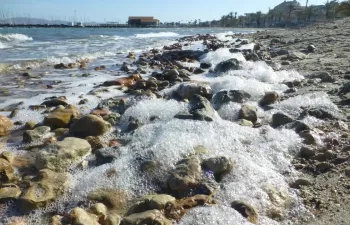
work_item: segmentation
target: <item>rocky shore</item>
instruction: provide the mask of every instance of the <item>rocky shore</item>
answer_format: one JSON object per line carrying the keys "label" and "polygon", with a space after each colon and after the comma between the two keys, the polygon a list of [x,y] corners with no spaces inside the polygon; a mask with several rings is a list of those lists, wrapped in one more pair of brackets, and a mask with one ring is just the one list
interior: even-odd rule
{"label": "rocky shore", "polygon": [[[214,35],[198,35],[180,38],[176,44],[138,54],[130,52],[122,64],[91,67],[87,60],[71,64],[58,64],[53,66],[56,71],[71,70],[80,71],[83,77],[89,77],[93,71],[109,74],[113,73],[117,77],[98,83],[85,95],[49,96],[29,105],[25,102],[16,102],[1,109],[0,122],[0,136],[3,143],[0,150],[0,215],[0,224],[104,225],[179,224],[350,224],[350,152],[349,133],[350,73],[348,53],[350,49],[350,20],[346,19],[296,30],[268,30],[250,34],[228,35],[220,38]],[[42,79],[35,72],[27,71],[13,78],[20,83],[35,81]],[[47,85],[47,89],[65,89],[58,83]],[[96,105],[92,98],[99,100]]]}

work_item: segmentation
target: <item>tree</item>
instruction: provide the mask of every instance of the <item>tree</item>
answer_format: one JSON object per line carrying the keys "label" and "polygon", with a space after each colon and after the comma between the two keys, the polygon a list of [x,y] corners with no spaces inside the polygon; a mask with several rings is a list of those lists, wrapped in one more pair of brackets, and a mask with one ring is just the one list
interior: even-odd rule
{"label": "tree", "polygon": [[312,6],[311,6],[307,8],[306,7],[306,12],[305,12],[307,20],[310,21],[313,14]]}
{"label": "tree", "polygon": [[235,14],[234,19],[234,24],[236,27],[237,19],[237,12],[233,13]]}
{"label": "tree", "polygon": [[232,27],[233,23],[233,12],[230,12],[228,15],[228,16],[230,19],[230,24]]}
{"label": "tree", "polygon": [[335,12],[336,8],[337,6],[338,8],[339,3],[335,0],[330,1],[330,2],[327,0],[327,3],[325,5],[326,11],[326,15],[325,15],[327,19],[335,18],[336,14]]}
{"label": "tree", "polygon": [[293,11],[295,8],[294,3],[293,5],[292,3],[288,5],[288,22],[291,23],[291,15]]}
{"label": "tree", "polygon": [[336,7],[335,11],[337,15],[338,14],[339,14],[343,16],[348,16],[346,17],[350,16],[350,0],[342,2]]}

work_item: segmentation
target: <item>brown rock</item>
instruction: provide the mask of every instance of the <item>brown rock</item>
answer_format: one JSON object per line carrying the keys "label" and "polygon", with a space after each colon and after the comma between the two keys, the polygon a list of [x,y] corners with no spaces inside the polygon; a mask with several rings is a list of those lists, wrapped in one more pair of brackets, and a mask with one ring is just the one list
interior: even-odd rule
{"label": "brown rock", "polygon": [[113,189],[99,189],[89,193],[87,198],[92,201],[100,202],[107,206],[110,209],[118,210],[122,210],[125,209],[127,201],[127,195],[124,191]]}
{"label": "brown rock", "polygon": [[259,104],[262,106],[266,106],[272,104],[273,104],[281,99],[280,98],[280,97],[278,93],[276,92],[270,92],[266,93],[264,97],[260,100]]}
{"label": "brown rock", "polygon": [[80,114],[80,112],[78,108],[72,105],[68,105],[67,107],[63,108],[58,108],[49,115],[50,116],[45,117],[44,121],[44,125],[51,127],[51,129],[64,128],[68,128],[73,119],[77,118]]}
{"label": "brown rock", "polygon": [[100,117],[93,115],[88,115],[81,118],[72,124],[70,131],[71,134],[78,137],[97,136],[102,135],[111,129],[111,124],[105,121]]}
{"label": "brown rock", "polygon": [[4,188],[0,188],[0,200],[3,199],[17,199],[21,194],[21,190],[17,187],[2,187]]}
{"label": "brown rock", "polygon": [[98,223],[98,218],[96,215],[92,214],[90,214],[83,209],[81,208],[74,208],[70,216],[72,220],[72,225],[100,225],[100,223]]}
{"label": "brown rock", "polygon": [[231,207],[233,208],[240,213],[243,217],[248,218],[246,219],[252,223],[257,224],[258,224],[258,212],[255,207],[245,202],[241,201],[235,201],[231,203]]}
{"label": "brown rock", "polygon": [[10,182],[14,180],[15,178],[15,173],[14,169],[10,163],[6,160],[2,158],[0,158],[0,182]]}
{"label": "brown rock", "polygon": [[2,136],[6,136],[9,132],[10,130],[13,126],[13,124],[11,120],[4,116],[0,115],[0,137]]}

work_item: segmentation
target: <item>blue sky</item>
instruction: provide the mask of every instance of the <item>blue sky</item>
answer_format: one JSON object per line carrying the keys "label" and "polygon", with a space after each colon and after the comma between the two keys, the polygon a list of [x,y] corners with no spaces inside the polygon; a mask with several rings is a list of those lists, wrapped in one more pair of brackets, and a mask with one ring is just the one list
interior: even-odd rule
{"label": "blue sky", "polygon": [[[0,0],[0,19],[3,11],[10,11],[13,16],[29,16],[39,18],[52,19],[71,20],[74,16],[74,10],[76,10],[78,20],[93,21],[99,22],[110,21],[118,21],[122,23],[126,22],[128,16],[153,16],[159,19],[163,22],[200,19],[203,21],[208,20],[219,19],[222,15],[227,14],[232,11],[241,14],[248,12],[255,12],[260,10],[266,12],[270,6],[272,8],[285,0]],[[309,4],[322,4],[327,0],[309,0]],[[302,5],[305,5],[306,0],[301,0]]]}

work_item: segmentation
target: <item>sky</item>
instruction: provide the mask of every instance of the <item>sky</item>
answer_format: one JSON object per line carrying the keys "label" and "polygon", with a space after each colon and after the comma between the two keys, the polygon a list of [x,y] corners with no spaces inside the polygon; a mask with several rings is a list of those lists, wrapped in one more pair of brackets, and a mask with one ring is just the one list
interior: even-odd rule
{"label": "sky", "polygon": [[[55,19],[72,21],[76,12],[76,16],[77,20],[84,22],[92,21],[97,22],[101,22],[110,21],[124,23],[127,21],[128,16],[153,16],[162,22],[181,21],[186,22],[200,19],[203,21],[220,19],[222,15],[226,15],[230,12],[237,12],[239,16],[249,12],[255,12],[260,11],[265,12],[284,1],[285,0],[0,0],[0,18],[2,18],[3,12],[18,17],[28,16],[36,18]],[[309,0],[309,5],[314,4],[323,4],[327,0]],[[300,3],[305,6],[306,0],[300,0]]]}

